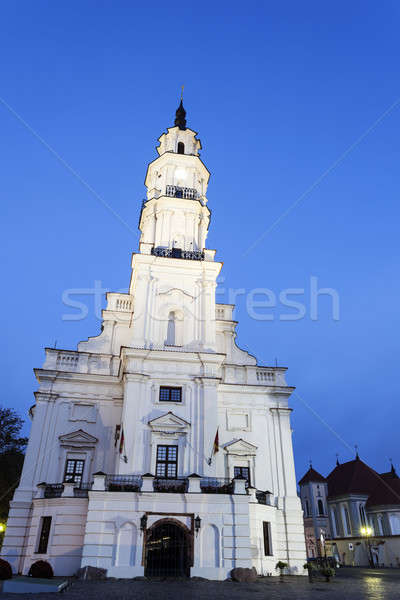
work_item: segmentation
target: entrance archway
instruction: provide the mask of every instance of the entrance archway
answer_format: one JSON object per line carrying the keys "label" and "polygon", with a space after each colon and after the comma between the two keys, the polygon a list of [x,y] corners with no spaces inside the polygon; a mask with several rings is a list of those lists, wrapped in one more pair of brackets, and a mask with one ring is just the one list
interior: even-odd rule
{"label": "entrance archway", "polygon": [[155,523],[147,532],[145,550],[145,576],[150,577],[182,577],[190,575],[190,554],[189,532],[178,521],[164,519]]}

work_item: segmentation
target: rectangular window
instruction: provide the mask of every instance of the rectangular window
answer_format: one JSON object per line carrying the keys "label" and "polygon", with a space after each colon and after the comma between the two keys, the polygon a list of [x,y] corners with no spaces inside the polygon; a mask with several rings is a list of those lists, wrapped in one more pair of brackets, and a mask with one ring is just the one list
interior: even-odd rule
{"label": "rectangular window", "polygon": [[47,551],[48,544],[51,524],[52,516],[45,516],[41,518],[41,527],[37,553],[45,554]]}
{"label": "rectangular window", "polygon": [[165,478],[177,478],[177,466],[178,450],[178,446],[159,445],[157,446],[156,469],[156,477]]}
{"label": "rectangular window", "polygon": [[64,478],[64,482],[73,482],[79,484],[82,482],[82,479],[84,467],[84,460],[74,459],[67,459],[66,464]]}
{"label": "rectangular window", "polygon": [[159,401],[162,402],[182,402],[182,388],[178,387],[160,386]]}
{"label": "rectangular window", "polygon": [[271,526],[270,522],[263,522],[263,531],[264,551],[264,555],[267,556],[271,556],[272,554],[271,533]]}
{"label": "rectangular window", "polygon": [[246,479],[246,486],[250,486],[250,472],[249,467],[245,467],[235,466],[234,469],[234,477],[238,477],[240,476]]}

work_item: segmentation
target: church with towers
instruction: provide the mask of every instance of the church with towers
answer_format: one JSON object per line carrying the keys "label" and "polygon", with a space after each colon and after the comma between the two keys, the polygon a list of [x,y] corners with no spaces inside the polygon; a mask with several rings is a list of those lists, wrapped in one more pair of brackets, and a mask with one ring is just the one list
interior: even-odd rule
{"label": "church with towers", "polygon": [[293,388],[286,384],[284,367],[258,365],[256,358],[237,346],[233,305],[216,303],[216,282],[223,263],[215,259],[216,251],[205,246],[211,218],[207,195],[210,173],[200,157],[201,144],[196,132],[187,126],[185,110],[181,101],[173,126],[159,137],[156,158],[148,165],[145,183],[148,193],[140,208],[139,227],[141,233],[138,251],[133,253],[129,293],[107,293],[100,335],[79,343],[76,350],[46,348],[44,366],[35,370],[38,386],[31,411],[32,425],[21,479],[13,498],[1,555],[12,564],[14,572],[26,574],[34,561],[49,561],[56,575],[71,575],[85,565],[106,569],[108,577],[129,578],[137,576],[199,576],[217,580],[226,579],[235,567],[255,568],[258,574],[276,574],[275,563],[285,561],[289,573],[303,574],[306,557],[302,506],[297,491],[293,455],[289,400]]}

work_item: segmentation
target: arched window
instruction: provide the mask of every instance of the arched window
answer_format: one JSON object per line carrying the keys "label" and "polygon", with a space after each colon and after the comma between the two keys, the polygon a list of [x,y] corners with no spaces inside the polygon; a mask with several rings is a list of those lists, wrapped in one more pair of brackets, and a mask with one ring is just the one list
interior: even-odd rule
{"label": "arched window", "polygon": [[324,508],[323,503],[321,499],[318,499],[318,511],[319,515],[324,515]]}
{"label": "arched window", "polygon": [[310,515],[310,511],[309,504],[308,500],[305,500],[305,508],[306,516],[309,517]]}
{"label": "arched window", "polygon": [[170,312],[168,316],[167,333],[166,345],[170,346],[174,346],[176,343],[176,317],[174,312]]}
{"label": "arched window", "polygon": [[362,526],[365,526],[366,524],[365,510],[363,505],[361,504],[359,505],[360,521]]}
{"label": "arched window", "polygon": [[342,518],[344,533],[346,535],[351,535],[351,527],[348,509],[347,507],[342,505]]}
{"label": "arched window", "polygon": [[183,142],[178,142],[177,151],[177,153],[182,154],[186,153],[185,152],[185,147]]}
{"label": "arched window", "polygon": [[331,512],[331,517],[333,533],[334,537],[337,537],[339,534],[339,525],[337,511],[336,507],[332,507]]}
{"label": "arched window", "polygon": [[169,312],[168,317],[167,323],[165,345],[168,346],[183,346],[183,313],[179,310]]}

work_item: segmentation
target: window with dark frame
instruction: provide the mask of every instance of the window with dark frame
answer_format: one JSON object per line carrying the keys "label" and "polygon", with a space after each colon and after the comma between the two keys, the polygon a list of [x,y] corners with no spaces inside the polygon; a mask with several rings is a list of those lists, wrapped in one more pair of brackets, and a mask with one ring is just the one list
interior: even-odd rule
{"label": "window with dark frame", "polygon": [[51,516],[45,516],[41,518],[41,527],[37,553],[44,554],[47,552],[50,531],[52,518]]}
{"label": "window with dark frame", "polygon": [[159,399],[160,402],[182,402],[182,387],[160,386]]}
{"label": "window with dark frame", "polygon": [[234,477],[242,477],[247,480],[246,481],[246,485],[250,487],[250,471],[249,467],[245,467],[235,466],[234,469]]}
{"label": "window with dark frame", "polygon": [[270,522],[263,522],[263,531],[264,551],[264,555],[267,556],[271,556],[272,554],[271,532],[271,526]]}
{"label": "window with dark frame", "polygon": [[79,484],[82,482],[82,479],[84,467],[84,460],[78,459],[67,459],[66,464],[64,478],[64,482],[71,482]]}
{"label": "window with dark frame", "polygon": [[178,446],[159,445],[157,446],[156,465],[156,477],[165,478],[177,478],[177,472]]}

